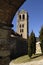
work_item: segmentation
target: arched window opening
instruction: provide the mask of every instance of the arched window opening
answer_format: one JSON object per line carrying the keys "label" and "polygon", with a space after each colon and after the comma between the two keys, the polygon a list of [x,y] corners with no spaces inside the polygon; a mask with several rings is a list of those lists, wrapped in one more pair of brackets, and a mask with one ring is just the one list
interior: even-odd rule
{"label": "arched window opening", "polygon": [[25,19],[25,15],[23,13],[23,21]]}
{"label": "arched window opening", "polygon": [[21,20],[21,15],[19,15],[19,19]]}

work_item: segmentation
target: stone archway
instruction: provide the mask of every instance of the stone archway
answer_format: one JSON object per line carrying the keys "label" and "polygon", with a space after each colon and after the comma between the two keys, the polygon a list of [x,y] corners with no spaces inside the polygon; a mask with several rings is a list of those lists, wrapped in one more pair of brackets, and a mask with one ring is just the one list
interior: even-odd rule
{"label": "stone archway", "polygon": [[[10,62],[10,49],[9,48],[11,47],[9,45],[10,42],[9,42],[9,38],[11,33],[11,28],[13,25],[12,25],[12,20],[15,14],[19,8],[24,3],[25,0],[0,0],[0,63],[1,65],[9,65],[9,62]],[[9,47],[9,48],[8,48]]]}
{"label": "stone archway", "polygon": [[[10,32],[11,28],[13,25],[12,25],[12,20],[14,16],[18,9],[19,9],[20,6],[24,3],[25,0],[0,0],[0,31],[1,31],[0,33],[1,35],[0,38],[5,38],[5,37],[9,37],[9,35],[11,31]],[[3,34],[5,34],[4,37]],[[6,32],[7,34],[5,34]],[[2,33],[1,32],[2,32]]]}

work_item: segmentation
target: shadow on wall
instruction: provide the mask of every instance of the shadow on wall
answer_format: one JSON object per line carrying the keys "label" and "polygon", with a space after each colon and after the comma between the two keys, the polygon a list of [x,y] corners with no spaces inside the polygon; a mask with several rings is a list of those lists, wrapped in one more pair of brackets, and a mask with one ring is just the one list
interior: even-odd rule
{"label": "shadow on wall", "polygon": [[28,50],[28,47],[27,40],[23,39],[20,37],[17,37],[13,38],[12,42],[13,40],[13,42],[11,46],[11,47],[10,54],[11,52],[10,58],[11,60],[20,56],[27,54]]}
{"label": "shadow on wall", "polygon": [[9,65],[10,61],[14,59],[23,55],[27,54],[27,47],[28,43],[27,45],[27,40],[23,39],[22,38],[18,36],[18,37],[11,38],[7,40],[7,43],[4,39],[4,44],[3,42],[1,43],[0,44],[0,64],[3,65]]}

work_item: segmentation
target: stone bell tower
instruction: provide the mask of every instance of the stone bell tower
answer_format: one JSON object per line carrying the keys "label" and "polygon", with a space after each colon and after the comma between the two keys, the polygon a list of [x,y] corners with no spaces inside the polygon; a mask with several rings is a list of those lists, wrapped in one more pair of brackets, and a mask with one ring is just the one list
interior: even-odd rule
{"label": "stone bell tower", "polygon": [[24,39],[27,39],[28,31],[28,13],[25,11],[23,10],[18,12],[18,17],[17,22],[18,20],[17,25],[17,33],[21,35]]}

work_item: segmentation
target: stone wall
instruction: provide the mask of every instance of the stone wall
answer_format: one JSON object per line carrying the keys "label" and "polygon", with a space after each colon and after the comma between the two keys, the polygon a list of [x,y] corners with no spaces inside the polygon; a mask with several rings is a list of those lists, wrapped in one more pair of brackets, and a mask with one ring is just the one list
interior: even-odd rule
{"label": "stone wall", "polygon": [[27,48],[28,50],[27,44],[28,46],[27,41],[28,40],[23,39],[20,37],[16,37],[12,38],[9,38],[6,43],[6,40],[4,40],[4,43],[0,43],[0,61],[1,65],[8,65],[10,61],[20,56],[27,54]]}
{"label": "stone wall", "polygon": [[11,52],[11,59],[13,59],[20,56],[27,54],[28,49],[27,45],[28,46],[27,40],[23,39],[20,37],[14,37],[16,38],[11,41],[13,42],[11,46],[12,47]]}

